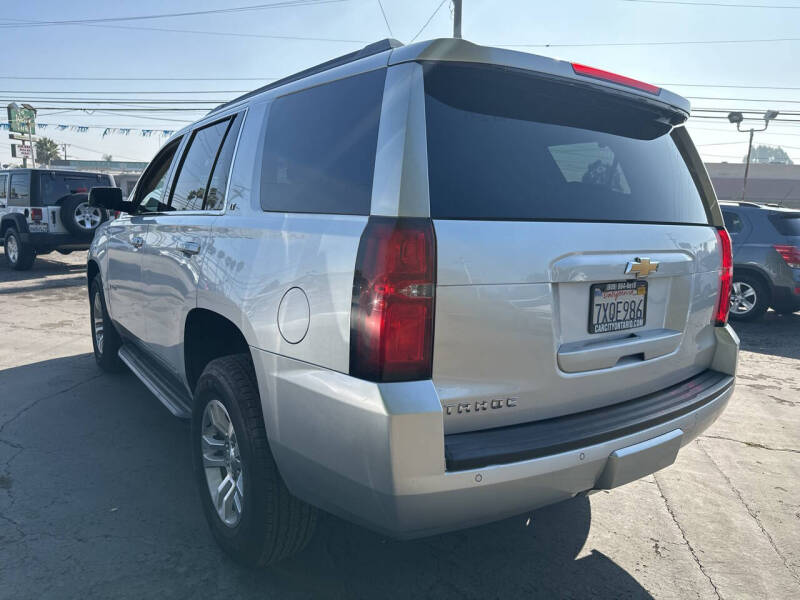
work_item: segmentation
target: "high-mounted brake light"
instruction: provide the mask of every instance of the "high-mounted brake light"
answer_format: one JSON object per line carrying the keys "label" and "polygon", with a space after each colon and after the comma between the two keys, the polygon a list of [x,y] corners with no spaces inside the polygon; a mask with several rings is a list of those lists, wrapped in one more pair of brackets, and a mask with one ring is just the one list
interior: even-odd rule
{"label": "high-mounted brake light", "polygon": [[783,259],[790,268],[800,268],[800,248],[792,245],[774,245],[775,250],[780,254]]}
{"label": "high-mounted brake light", "polygon": [[350,375],[373,381],[404,381],[430,378],[432,369],[434,296],[435,284],[435,242],[432,224],[429,219],[371,217],[361,237],[355,271],[351,312]]}
{"label": "high-mounted brake light", "polygon": [[579,75],[607,81],[617,84],[647,92],[656,95],[660,94],[661,88],[641,81],[603,70],[576,63],[571,63],[574,72]]}
{"label": "high-mounted brake light", "polygon": [[720,275],[720,282],[718,303],[713,323],[717,326],[723,326],[727,323],[730,305],[730,298],[732,282],[733,267],[732,248],[730,236],[725,228],[719,228],[717,231],[717,236],[722,257]]}

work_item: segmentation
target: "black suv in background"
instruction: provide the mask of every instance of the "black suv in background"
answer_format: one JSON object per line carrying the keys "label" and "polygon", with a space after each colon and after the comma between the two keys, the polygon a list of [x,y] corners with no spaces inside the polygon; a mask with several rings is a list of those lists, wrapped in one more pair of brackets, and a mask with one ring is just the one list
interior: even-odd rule
{"label": "black suv in background", "polygon": [[75,171],[40,169],[12,169],[0,172],[0,244],[5,246],[6,265],[15,270],[30,269],[36,256],[54,251],[67,254],[75,250],[87,250],[98,226],[107,219],[106,210],[88,205],[88,192],[92,187],[114,186],[112,175]]}
{"label": "black suv in background", "polygon": [[788,314],[800,310],[800,211],[744,202],[720,202],[722,213],[733,244],[734,271],[731,298],[730,319],[747,321],[758,319],[770,306],[778,313]]}

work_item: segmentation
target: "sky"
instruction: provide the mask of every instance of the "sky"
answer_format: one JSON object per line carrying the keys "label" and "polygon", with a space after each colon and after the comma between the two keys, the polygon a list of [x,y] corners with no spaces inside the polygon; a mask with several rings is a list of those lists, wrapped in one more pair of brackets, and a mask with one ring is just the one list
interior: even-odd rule
{"label": "sky", "polygon": [[[404,42],[452,36],[452,16],[450,0],[150,0],[114,3],[84,0],[35,0],[25,3],[4,3],[0,25],[0,102],[28,102],[39,109],[37,122],[51,125],[38,133],[68,145],[68,158],[98,160],[106,153],[118,160],[149,161],[166,138],[158,132],[178,129],[203,115],[211,106],[281,77],[389,36]],[[694,108],[763,111],[770,108],[784,112],[779,118],[795,120],[772,122],[766,132],[755,134],[755,144],[781,145],[797,165],[800,158],[800,0],[562,0],[555,2],[512,0],[463,0],[463,37],[475,43],[500,46],[587,64],[665,87],[689,98]],[[739,133],[726,119],[691,118],[688,127],[706,162],[741,162],[747,150],[747,133]],[[269,3],[284,5],[217,13],[73,24],[35,24],[31,22],[139,17],[255,6]],[[8,133],[0,130],[0,164],[11,161]],[[128,135],[102,135],[106,127],[132,129]],[[85,133],[55,128],[55,124],[90,127]],[[153,112],[153,100],[173,102],[156,108],[179,109]],[[97,99],[114,99],[116,103],[97,105]],[[155,130],[148,138],[141,135],[141,129]],[[755,120],[746,123],[758,128],[764,122]]]}

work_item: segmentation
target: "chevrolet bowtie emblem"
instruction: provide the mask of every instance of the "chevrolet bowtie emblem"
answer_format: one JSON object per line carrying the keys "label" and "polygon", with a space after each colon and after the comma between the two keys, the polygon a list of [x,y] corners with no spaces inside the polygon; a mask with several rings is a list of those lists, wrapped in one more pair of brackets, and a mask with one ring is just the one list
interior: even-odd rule
{"label": "chevrolet bowtie emblem", "polygon": [[636,257],[633,262],[628,262],[625,270],[625,274],[633,274],[637,277],[647,277],[652,272],[657,271],[660,263],[656,262],[651,262],[650,258],[640,258]]}

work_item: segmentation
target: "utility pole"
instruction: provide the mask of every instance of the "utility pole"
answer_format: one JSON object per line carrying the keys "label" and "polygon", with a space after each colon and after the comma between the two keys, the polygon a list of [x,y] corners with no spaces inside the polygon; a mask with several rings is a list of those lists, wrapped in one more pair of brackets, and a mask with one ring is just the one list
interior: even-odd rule
{"label": "utility pole", "polygon": [[779,111],[771,110],[767,110],[764,114],[762,118],[764,122],[764,127],[757,129],[751,127],[749,130],[742,130],[741,125],[744,119],[742,112],[732,112],[728,114],[729,121],[737,126],[737,131],[743,132],[749,131],[749,142],[746,160],[741,199],[745,200],[750,164],[751,160],[754,132],[758,132],[765,131],[768,127],[770,121],[775,119],[779,115]]}
{"label": "utility pole", "polygon": [[462,17],[462,0],[453,0],[454,10],[454,24],[453,37],[457,39],[461,39],[462,37],[461,27]]}
{"label": "utility pole", "polygon": [[64,143],[61,144],[61,145],[63,149],[63,160],[66,161],[67,159],[67,149],[69,145],[70,144]]}
{"label": "utility pole", "polygon": [[31,154],[32,168],[36,168],[35,150],[33,142],[32,133],[32,127],[30,122],[28,122],[28,130],[30,149]]}

